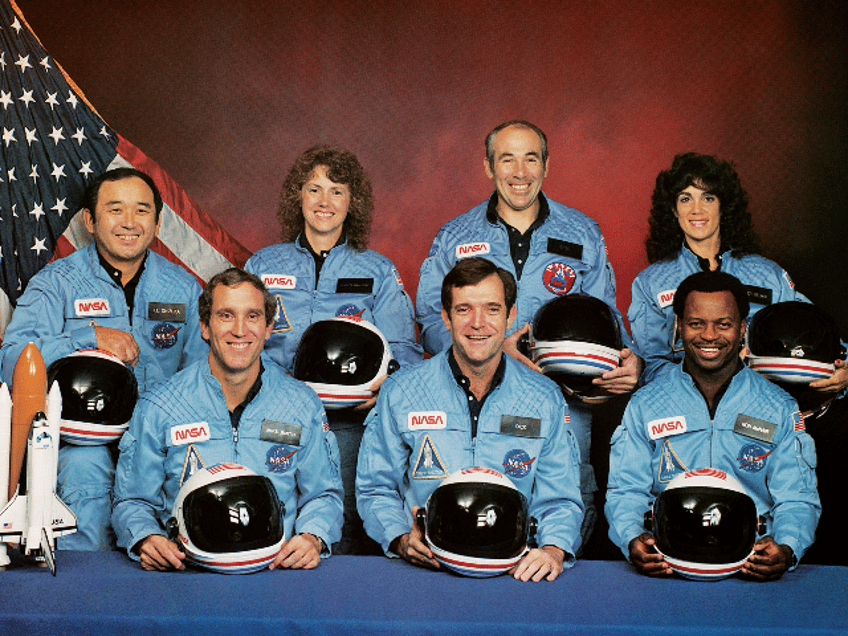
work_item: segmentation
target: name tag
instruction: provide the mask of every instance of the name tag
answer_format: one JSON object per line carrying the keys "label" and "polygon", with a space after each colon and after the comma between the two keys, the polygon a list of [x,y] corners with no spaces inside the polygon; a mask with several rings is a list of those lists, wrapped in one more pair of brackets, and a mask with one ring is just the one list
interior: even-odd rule
{"label": "name tag", "polygon": [[686,432],[687,428],[686,420],[684,416],[676,416],[669,418],[654,420],[647,423],[648,432],[650,439],[655,440],[669,436],[681,434]]}
{"label": "name tag", "polygon": [[500,433],[508,435],[531,438],[539,438],[541,431],[541,420],[536,418],[530,418],[507,415],[501,415]]}
{"label": "name tag", "polygon": [[170,303],[148,302],[148,320],[180,322],[186,322],[186,303]]}
{"label": "name tag", "polygon": [[300,425],[294,425],[267,420],[263,420],[260,435],[260,440],[293,445],[300,445],[300,441],[302,428]]}
{"label": "name tag", "polygon": [[410,412],[408,415],[408,430],[423,430],[446,429],[446,413],[438,411],[431,411],[429,412]]}
{"label": "name tag", "polygon": [[76,316],[80,317],[101,316],[110,316],[110,309],[108,300],[100,298],[90,298],[88,299],[76,299],[74,302],[74,308]]}
{"label": "name tag", "polygon": [[547,252],[579,260],[582,260],[583,245],[569,242],[553,238],[548,238],[547,245]]}
{"label": "name tag", "polygon": [[342,278],[337,281],[336,293],[348,293],[371,294],[373,289],[373,278]]}
{"label": "name tag", "polygon": [[738,414],[734,428],[734,432],[754,439],[768,443],[773,443],[774,436],[776,432],[776,425],[770,422],[747,416],[743,414]]}
{"label": "name tag", "polygon": [[745,288],[749,302],[767,306],[768,305],[772,304],[772,290],[767,288],[745,285]]}
{"label": "name tag", "polygon": [[210,439],[210,430],[207,422],[200,422],[196,423],[192,423],[175,426],[170,429],[170,436],[172,445],[177,446],[197,442],[206,441]]}
{"label": "name tag", "polygon": [[261,276],[261,280],[268,288],[281,289],[295,289],[297,277],[283,274],[266,274]]}

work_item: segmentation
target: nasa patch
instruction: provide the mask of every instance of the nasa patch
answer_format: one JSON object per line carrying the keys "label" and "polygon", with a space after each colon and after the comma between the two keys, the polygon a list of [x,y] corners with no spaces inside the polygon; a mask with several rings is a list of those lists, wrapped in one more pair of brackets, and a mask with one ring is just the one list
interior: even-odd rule
{"label": "nasa patch", "polygon": [[740,463],[739,468],[747,472],[758,472],[764,468],[765,464],[765,460],[772,451],[767,451],[760,445],[756,443],[748,443],[740,449],[738,460]]}
{"label": "nasa patch", "polygon": [[272,333],[281,333],[289,331],[293,328],[291,323],[288,318],[282,299],[281,295],[278,294],[274,296],[276,303],[276,311],[273,324]]}
{"label": "nasa patch", "polygon": [[660,291],[657,295],[657,303],[660,308],[666,308],[672,305],[674,297],[676,291],[676,287],[675,289]]}
{"label": "nasa patch", "polygon": [[504,469],[504,474],[512,478],[522,478],[528,475],[530,471],[531,465],[535,460],[535,458],[531,458],[525,450],[521,449],[512,449],[506,453],[502,464]]}
{"label": "nasa patch", "polygon": [[443,479],[447,477],[448,473],[429,435],[425,435],[413,468],[412,479]]}
{"label": "nasa patch", "polygon": [[674,416],[669,418],[659,419],[648,422],[646,426],[650,439],[655,440],[674,435],[685,433],[687,429],[686,418],[682,416]]}
{"label": "nasa patch", "polygon": [[99,316],[110,316],[110,307],[107,299],[99,298],[89,298],[87,299],[76,299],[74,302],[74,308],[76,316],[80,317]]}
{"label": "nasa patch", "polygon": [[299,449],[285,444],[276,445],[269,449],[266,455],[266,466],[269,472],[281,474],[289,470],[293,464],[295,454]]}
{"label": "nasa patch", "polygon": [[296,285],[297,277],[285,274],[264,274],[261,278],[263,283],[270,289],[295,289]]}
{"label": "nasa patch", "polygon": [[171,427],[170,432],[170,437],[172,446],[178,446],[198,442],[207,441],[211,438],[210,433],[210,428],[207,422],[188,423]]}
{"label": "nasa patch", "polygon": [[168,349],[173,347],[177,342],[177,334],[181,328],[168,323],[159,323],[152,328],[151,333],[151,341],[155,349]]}
{"label": "nasa patch", "polygon": [[544,284],[550,292],[557,294],[566,294],[571,290],[576,280],[576,273],[570,266],[565,263],[556,261],[549,264],[545,269],[542,275]]}
{"label": "nasa patch", "polygon": [[477,256],[490,253],[490,244],[486,242],[476,242],[474,243],[470,243],[457,245],[455,249],[455,255],[457,260],[473,256]]}
{"label": "nasa patch", "polygon": [[352,317],[361,319],[365,309],[360,309],[354,304],[350,303],[341,306],[337,309],[335,313],[335,317]]}
{"label": "nasa patch", "polygon": [[439,411],[429,411],[427,412],[412,412],[408,413],[408,430],[425,430],[446,429],[446,413]]}

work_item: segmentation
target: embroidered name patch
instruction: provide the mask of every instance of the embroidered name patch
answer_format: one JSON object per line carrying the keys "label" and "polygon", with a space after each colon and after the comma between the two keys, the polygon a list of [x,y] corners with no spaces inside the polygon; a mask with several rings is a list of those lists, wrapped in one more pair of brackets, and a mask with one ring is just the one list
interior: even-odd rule
{"label": "embroidered name patch", "polygon": [[186,322],[186,303],[171,303],[148,302],[148,320],[180,322]]}
{"label": "embroidered name patch", "polygon": [[439,411],[430,411],[428,412],[410,412],[408,415],[408,430],[425,430],[446,429],[446,413]]}
{"label": "embroidered name patch", "polygon": [[772,304],[772,289],[748,285],[746,285],[745,288],[749,302],[766,306]]}
{"label": "embroidered name patch", "polygon": [[541,431],[541,420],[536,418],[530,418],[507,415],[501,415],[500,433],[508,435],[532,438],[539,438]]}
{"label": "embroidered name patch", "polygon": [[97,316],[106,316],[110,315],[110,309],[108,300],[101,298],[90,298],[86,299],[76,299],[74,302],[74,308],[76,316],[80,317]]}
{"label": "embroidered name patch", "polygon": [[175,446],[188,444],[194,442],[206,441],[210,439],[210,430],[207,422],[197,422],[171,427],[170,432],[171,443]]}
{"label": "embroidered name patch", "polygon": [[296,286],[297,277],[283,274],[264,274],[261,278],[263,283],[270,289],[294,289]]}
{"label": "embroidered name patch", "polygon": [[298,425],[294,425],[267,420],[263,420],[260,435],[261,440],[296,446],[300,444],[302,426]]}
{"label": "embroidered name patch", "polygon": [[490,253],[490,244],[486,242],[479,242],[475,243],[470,243],[458,245],[456,246],[455,251],[456,258],[458,259]]}
{"label": "embroidered name patch", "polygon": [[776,425],[770,422],[747,416],[743,414],[738,414],[734,428],[734,432],[750,438],[769,443],[772,443],[776,432]]}
{"label": "embroidered name patch", "polygon": [[649,436],[652,440],[655,440],[674,435],[685,433],[687,429],[686,420],[684,416],[677,416],[670,418],[654,420],[647,423],[647,428]]}

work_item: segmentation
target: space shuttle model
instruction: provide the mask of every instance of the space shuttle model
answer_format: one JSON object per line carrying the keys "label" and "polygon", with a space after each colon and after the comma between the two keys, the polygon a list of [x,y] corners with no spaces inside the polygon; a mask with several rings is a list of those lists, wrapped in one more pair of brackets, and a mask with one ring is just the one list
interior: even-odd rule
{"label": "space shuttle model", "polygon": [[[47,377],[44,360],[35,344],[29,343],[22,352],[14,367],[11,393],[5,384],[0,385],[0,569],[10,563],[5,542],[17,543],[21,554],[34,556],[44,560],[55,576],[55,538],[76,531],[76,518],[69,508],[55,494],[61,414],[61,394],[57,383],[47,392]],[[25,478],[21,475],[25,465]]]}

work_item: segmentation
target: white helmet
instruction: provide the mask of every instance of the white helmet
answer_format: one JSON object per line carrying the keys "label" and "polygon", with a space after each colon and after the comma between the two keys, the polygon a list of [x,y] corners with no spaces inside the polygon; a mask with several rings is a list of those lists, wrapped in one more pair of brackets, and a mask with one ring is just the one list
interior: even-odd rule
{"label": "white helmet", "polygon": [[392,359],[391,349],[383,334],[372,323],[355,316],[342,316],[315,322],[306,329],[296,351],[293,367],[293,376],[309,385],[318,395],[327,411],[357,406],[372,397],[371,386],[377,379],[396,370],[399,364]]}
{"label": "white helmet", "polygon": [[526,498],[506,476],[493,469],[474,467],[452,473],[431,493],[424,508],[419,510],[416,522],[422,525],[426,541],[438,561],[448,568],[460,574],[473,577],[492,577],[506,572],[516,565],[528,550],[529,538],[535,536],[536,522],[529,514]]}
{"label": "white helmet", "polygon": [[653,532],[657,549],[675,572],[687,578],[699,580],[719,580],[736,573],[751,555],[759,532],[764,530],[759,524],[755,503],[735,477],[719,469],[707,468],[681,474],[672,479],[653,504],[652,520],[646,519],[646,526]]}
{"label": "white helmet", "polygon": [[173,515],[168,524],[172,539],[182,546],[189,560],[200,566],[220,573],[235,574],[251,573],[266,568],[274,559],[284,543],[284,507],[271,480],[240,465],[232,463],[221,463],[195,472],[181,487],[173,506]]}

